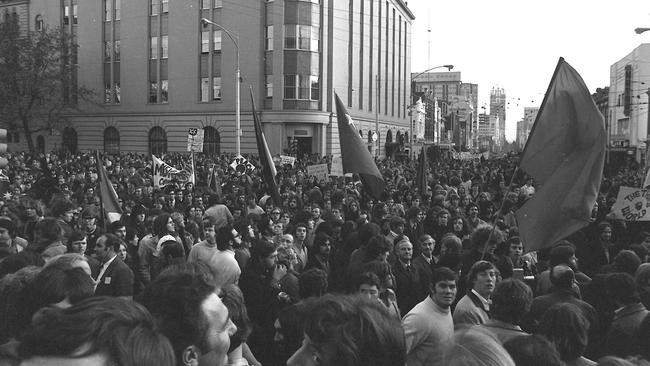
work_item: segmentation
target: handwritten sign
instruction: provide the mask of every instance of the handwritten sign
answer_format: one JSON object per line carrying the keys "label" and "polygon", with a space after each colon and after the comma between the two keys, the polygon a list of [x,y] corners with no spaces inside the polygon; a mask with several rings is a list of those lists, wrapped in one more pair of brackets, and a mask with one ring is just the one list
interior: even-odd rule
{"label": "handwritten sign", "polygon": [[352,177],[352,173],[350,173],[344,174],[343,170],[342,157],[340,156],[336,156],[332,158],[331,171],[330,175],[333,176],[341,176]]}
{"label": "handwritten sign", "polygon": [[621,186],[618,194],[616,203],[612,206],[611,211],[615,218],[622,219],[626,221],[650,221],[650,190],[645,189]]}
{"label": "handwritten sign", "polygon": [[188,152],[203,152],[204,130],[199,128],[189,128],[188,132],[187,149]]}
{"label": "handwritten sign", "polygon": [[159,158],[152,154],[153,164],[153,170],[154,188],[161,188],[173,182],[174,181],[182,183],[190,181],[191,172],[186,169],[182,170],[173,167]]}
{"label": "handwritten sign", "polygon": [[280,162],[281,166],[288,165],[294,166],[296,159],[295,157],[283,155],[280,155]]}
{"label": "handwritten sign", "polygon": [[237,172],[239,172],[242,174],[250,174],[254,169],[255,171],[255,166],[247,160],[247,159],[240,155],[239,155],[231,162],[230,166]]}
{"label": "handwritten sign", "polygon": [[315,176],[318,180],[327,180],[329,173],[328,167],[327,164],[318,164],[316,165],[312,165],[307,167],[307,174],[311,176]]}

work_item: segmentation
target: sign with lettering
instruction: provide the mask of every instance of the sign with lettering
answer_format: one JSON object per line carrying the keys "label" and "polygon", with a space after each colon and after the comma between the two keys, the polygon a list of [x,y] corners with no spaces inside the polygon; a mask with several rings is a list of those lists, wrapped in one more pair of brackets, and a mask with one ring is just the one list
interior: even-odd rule
{"label": "sign with lettering", "polygon": [[173,182],[178,182],[182,184],[186,182],[190,181],[191,172],[187,169],[181,170],[173,167],[159,158],[152,154],[153,166],[153,170],[154,188],[161,188]]}
{"label": "sign with lettering", "polygon": [[237,172],[239,172],[242,174],[250,174],[254,169],[255,171],[255,166],[247,160],[247,159],[240,155],[239,155],[231,162],[230,166]]}
{"label": "sign with lettering", "polygon": [[318,180],[327,180],[329,174],[329,170],[327,164],[318,164],[316,165],[312,165],[307,167],[307,174],[311,176],[315,176]]}
{"label": "sign with lettering", "polygon": [[296,159],[295,157],[283,155],[280,155],[280,162],[281,166],[288,165],[294,166]]}
{"label": "sign with lettering", "polygon": [[203,152],[204,130],[200,128],[189,128],[188,132],[187,149],[188,152]]}
{"label": "sign with lettering", "polygon": [[650,204],[649,200],[650,196],[650,190],[645,189],[621,186],[618,195],[616,203],[612,206],[611,211],[615,218],[627,221],[650,221]]}

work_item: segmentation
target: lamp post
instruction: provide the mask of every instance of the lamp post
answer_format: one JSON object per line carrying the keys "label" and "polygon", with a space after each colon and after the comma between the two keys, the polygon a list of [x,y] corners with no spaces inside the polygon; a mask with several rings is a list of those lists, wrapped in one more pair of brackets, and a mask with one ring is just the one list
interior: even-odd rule
{"label": "lamp post", "polygon": [[239,48],[239,39],[238,35],[234,33],[220,25],[205,18],[201,18],[201,21],[206,24],[210,24],[220,28],[220,29],[224,31],[234,44],[236,49],[236,103],[235,112],[236,126],[235,141],[236,153],[238,156],[241,155],[241,144],[240,140],[241,136],[240,104],[240,62],[239,57],[240,53]]}
{"label": "lamp post", "polygon": [[[412,82],[411,83],[411,104],[413,107],[414,101],[413,101],[415,86],[415,79],[420,76],[426,73],[435,69],[442,68],[447,68],[449,72],[455,66],[447,63],[446,65],[435,66],[417,74],[411,77]],[[409,120],[409,158],[413,158],[413,140],[414,142],[413,133],[413,121],[411,117]],[[426,113],[425,115],[425,121],[426,119]]]}

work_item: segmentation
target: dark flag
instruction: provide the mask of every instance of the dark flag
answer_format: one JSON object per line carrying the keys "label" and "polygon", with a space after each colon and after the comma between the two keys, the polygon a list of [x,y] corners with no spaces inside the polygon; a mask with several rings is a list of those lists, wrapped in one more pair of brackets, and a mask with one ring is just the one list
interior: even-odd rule
{"label": "dark flag", "polygon": [[280,205],[282,202],[277,185],[275,181],[275,176],[277,173],[274,162],[272,158],[265,139],[261,124],[256,111],[252,88],[251,86],[250,91],[255,131],[259,158],[262,171],[262,177],[267,189],[267,193],[273,200],[275,205]]}
{"label": "dark flag", "polygon": [[108,223],[120,220],[122,212],[117,194],[114,189],[101,160],[100,157],[99,151],[97,151],[96,156],[97,171],[98,175],[98,184],[100,196],[100,204],[102,211],[102,219],[104,216],[104,211],[107,215]]}
{"label": "dark flag", "polygon": [[358,130],[354,125],[353,121],[347,111],[337,94],[335,93],[338,126],[343,169],[343,173],[357,173],[360,177],[365,189],[377,200],[381,199],[382,192],[384,191],[385,183],[379,170],[365,144],[359,135]]}
{"label": "dark flag", "polygon": [[527,251],[534,251],[551,245],[587,225],[590,221],[591,212],[598,195],[603,171],[606,141],[605,122],[582,78],[564,59],[560,59],[531,131],[520,162],[520,168],[534,178],[541,188],[516,213],[522,240]]}
{"label": "dark flag", "polygon": [[423,196],[427,193],[427,170],[428,166],[427,155],[427,150],[426,146],[423,146],[419,158],[417,174],[416,179],[417,186],[419,190],[419,195]]}

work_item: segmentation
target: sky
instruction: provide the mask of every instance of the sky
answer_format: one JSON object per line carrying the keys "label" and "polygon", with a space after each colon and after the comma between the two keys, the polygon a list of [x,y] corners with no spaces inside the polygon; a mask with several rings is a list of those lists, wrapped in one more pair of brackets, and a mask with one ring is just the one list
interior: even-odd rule
{"label": "sky", "polygon": [[650,43],[650,31],[638,35],[633,30],[638,27],[650,27],[650,0],[459,0],[447,1],[425,0],[408,0],[408,6],[416,17],[412,24],[411,72],[420,72],[437,65],[454,64],[454,71],[460,71],[463,82],[479,84],[479,108],[484,105],[489,109],[489,93],[493,86],[505,89],[508,103],[506,113],[506,139],[513,141],[516,134],[516,122],[523,118],[523,107],[539,107],[559,58],[562,57],[581,74],[592,94],[597,88],[609,86],[609,67],[643,43]]}

